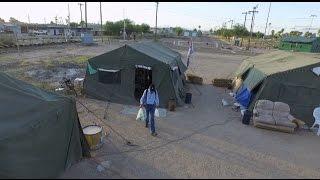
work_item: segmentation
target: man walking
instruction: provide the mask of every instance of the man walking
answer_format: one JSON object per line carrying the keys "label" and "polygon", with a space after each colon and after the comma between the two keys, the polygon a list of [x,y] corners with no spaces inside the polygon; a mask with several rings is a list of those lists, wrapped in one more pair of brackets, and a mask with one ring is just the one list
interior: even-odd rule
{"label": "man walking", "polygon": [[[149,120],[150,122],[150,128],[151,134],[152,136],[156,136],[157,134],[155,131],[155,127],[154,118],[155,110],[159,105],[159,100],[158,93],[153,84],[151,84],[148,89],[144,90],[144,92],[140,100],[140,107],[145,107],[147,115],[146,116],[146,123],[145,127],[148,127]],[[150,116],[150,120],[149,118]]]}

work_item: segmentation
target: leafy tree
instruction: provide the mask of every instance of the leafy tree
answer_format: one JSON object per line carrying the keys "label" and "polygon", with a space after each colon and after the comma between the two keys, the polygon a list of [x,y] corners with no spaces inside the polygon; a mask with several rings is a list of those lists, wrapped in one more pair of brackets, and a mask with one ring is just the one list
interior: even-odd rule
{"label": "leafy tree", "polygon": [[109,35],[118,36],[116,35],[121,35],[120,32],[122,32],[124,28],[124,21],[125,23],[125,30],[127,35],[129,35],[132,33],[146,33],[150,32],[150,27],[149,25],[144,23],[140,25],[139,24],[135,24],[132,20],[128,19],[123,20],[117,21],[115,22],[107,21],[103,27],[104,29],[104,34]]}
{"label": "leafy tree", "polygon": [[5,20],[1,18],[0,19],[0,23],[5,23]]}
{"label": "leafy tree", "polygon": [[232,31],[233,31],[232,34],[239,37],[244,37],[249,35],[249,31],[246,29],[247,28],[239,24],[235,24],[237,25],[234,25]]}
{"label": "leafy tree", "polygon": [[276,39],[277,38],[281,38],[283,34],[284,30],[283,28],[275,34]]}
{"label": "leafy tree", "polygon": [[209,30],[210,34],[213,34],[213,32],[212,28]]}
{"label": "leafy tree", "polygon": [[274,37],[275,34],[275,30],[272,30],[271,32],[271,36]]}
{"label": "leafy tree", "polygon": [[16,19],[12,17],[10,17],[9,22],[13,24],[17,24],[22,23]]}
{"label": "leafy tree", "polygon": [[183,32],[183,29],[180,27],[175,27],[174,30],[177,36],[181,36]]}
{"label": "leafy tree", "polygon": [[70,27],[75,28],[79,26],[79,24],[75,22],[70,22]]}
{"label": "leafy tree", "polygon": [[147,33],[150,32],[150,26],[147,24],[143,23],[139,26],[141,26],[141,29],[143,33]]}
{"label": "leafy tree", "polygon": [[80,21],[79,25],[82,27],[86,26],[85,25],[85,21]]}
{"label": "leafy tree", "polygon": [[311,32],[307,31],[308,32],[305,32],[304,36],[308,38],[312,37],[313,34]]}
{"label": "leafy tree", "polygon": [[296,31],[292,31],[288,34],[291,36],[301,36],[303,33],[304,32]]}
{"label": "leafy tree", "polygon": [[255,37],[257,38],[261,38],[265,35],[259,31],[256,33],[255,32]]}
{"label": "leafy tree", "polygon": [[318,35],[319,37],[320,35],[320,28],[317,33]]}

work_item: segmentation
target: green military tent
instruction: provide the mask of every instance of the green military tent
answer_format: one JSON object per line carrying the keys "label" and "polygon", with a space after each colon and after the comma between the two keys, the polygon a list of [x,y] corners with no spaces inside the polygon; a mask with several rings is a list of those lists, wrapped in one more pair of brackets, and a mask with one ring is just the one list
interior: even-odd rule
{"label": "green military tent", "polygon": [[287,36],[282,38],[279,44],[279,49],[282,50],[290,50],[300,52],[320,52],[320,38],[313,37],[309,38],[310,37],[296,36]]}
{"label": "green military tent", "polygon": [[24,82],[11,77],[4,73],[0,73],[0,157],[1,161],[0,170],[0,178],[54,178],[59,176],[66,169],[83,157],[90,156],[89,149],[80,125],[74,99],[42,90]]}
{"label": "green military tent", "polygon": [[84,84],[84,89],[88,97],[124,104],[137,104],[143,92],[143,90],[147,88],[152,81],[159,93],[160,105],[161,107],[165,107],[171,99],[176,101],[178,105],[183,103],[183,99],[185,96],[185,88],[184,88],[186,67],[182,62],[180,54],[156,42],[138,42],[140,43],[127,44],[121,47],[88,60],[88,62]]}
{"label": "green military tent", "polygon": [[249,109],[252,110],[256,101],[259,99],[265,99],[273,101],[280,101],[289,104],[292,113],[295,117],[305,121],[307,125],[311,126],[314,121],[312,113],[314,109],[320,105],[320,76],[313,72],[316,68],[320,66],[320,54],[316,53],[307,53],[283,51],[278,50],[273,52],[268,53],[249,58],[243,61],[243,62],[235,73],[234,76],[243,80],[242,85],[248,89],[252,95],[250,101]]}

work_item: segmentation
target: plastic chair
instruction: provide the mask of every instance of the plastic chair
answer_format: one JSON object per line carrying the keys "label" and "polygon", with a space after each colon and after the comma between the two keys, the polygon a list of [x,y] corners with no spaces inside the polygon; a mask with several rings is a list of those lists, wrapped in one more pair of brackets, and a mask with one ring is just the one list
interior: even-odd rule
{"label": "plastic chair", "polygon": [[314,109],[313,114],[315,121],[311,128],[312,128],[316,125],[318,125],[319,128],[318,129],[317,135],[319,136],[320,134],[320,107],[318,107]]}

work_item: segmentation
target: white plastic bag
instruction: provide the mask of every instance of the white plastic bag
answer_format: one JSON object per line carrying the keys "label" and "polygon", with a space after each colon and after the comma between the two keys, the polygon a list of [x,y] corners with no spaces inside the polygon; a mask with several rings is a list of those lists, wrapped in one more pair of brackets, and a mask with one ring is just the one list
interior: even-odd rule
{"label": "white plastic bag", "polygon": [[157,107],[155,110],[155,116],[157,117],[161,116],[159,114],[159,111]]}
{"label": "white plastic bag", "polygon": [[155,116],[158,117],[166,117],[166,109],[160,108],[156,108],[155,111]]}
{"label": "white plastic bag", "polygon": [[137,115],[136,120],[145,121],[146,117],[146,112],[145,108],[140,108]]}

